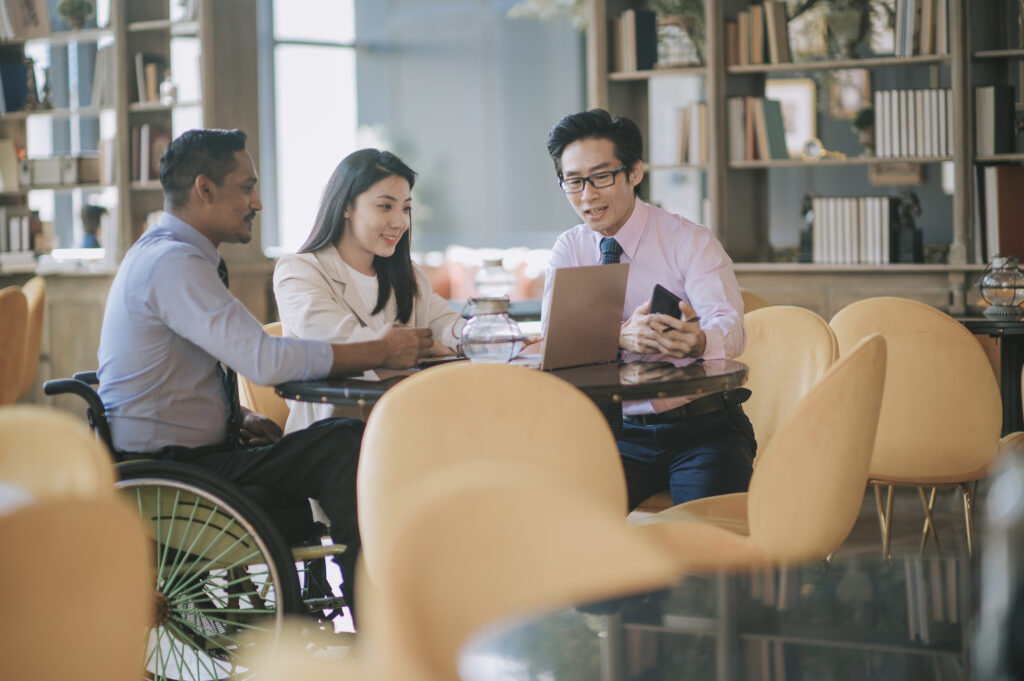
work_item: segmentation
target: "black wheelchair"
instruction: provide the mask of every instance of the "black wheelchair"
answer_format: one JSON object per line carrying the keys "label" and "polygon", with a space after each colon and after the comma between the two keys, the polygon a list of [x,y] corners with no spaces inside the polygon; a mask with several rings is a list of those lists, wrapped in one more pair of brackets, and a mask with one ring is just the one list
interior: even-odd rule
{"label": "black wheelchair", "polygon": [[103,404],[93,386],[98,384],[95,372],[80,372],[72,378],[47,381],[43,386],[46,395],[73,394],[85,399],[89,424],[111,453],[117,476],[117,489],[139,513],[152,538],[155,574],[153,619],[146,637],[146,678],[175,680],[245,678],[250,674],[239,662],[239,655],[248,643],[245,634],[277,631],[286,615],[305,615],[312,626],[332,632],[345,604],[340,594],[334,594],[327,578],[327,558],[344,552],[344,546],[331,543],[323,526],[313,522],[308,500],[285,497],[263,488],[240,488],[199,467],[184,463],[155,460],[118,461]]}

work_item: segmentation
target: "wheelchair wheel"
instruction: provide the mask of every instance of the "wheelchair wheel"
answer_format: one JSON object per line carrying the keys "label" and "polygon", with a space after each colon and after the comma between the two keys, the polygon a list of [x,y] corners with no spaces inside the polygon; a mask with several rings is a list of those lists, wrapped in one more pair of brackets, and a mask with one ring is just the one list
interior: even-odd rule
{"label": "wheelchair wheel", "polygon": [[140,514],[153,540],[155,561],[154,620],[147,634],[146,673],[152,679],[198,680],[246,678],[250,673],[238,663],[238,655],[247,644],[245,634],[277,631],[285,615],[301,611],[298,577],[288,548],[263,511],[215,475],[191,465],[157,461],[135,461],[117,466],[119,491]]}

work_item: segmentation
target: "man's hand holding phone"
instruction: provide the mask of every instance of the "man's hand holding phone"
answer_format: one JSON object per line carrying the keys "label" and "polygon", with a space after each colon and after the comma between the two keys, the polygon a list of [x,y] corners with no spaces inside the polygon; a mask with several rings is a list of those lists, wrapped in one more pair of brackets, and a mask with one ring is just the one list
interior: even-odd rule
{"label": "man's hand holding phone", "polygon": [[620,331],[620,347],[628,352],[640,354],[663,354],[678,358],[699,357],[703,354],[706,344],[706,337],[699,323],[699,316],[690,304],[681,300],[662,286],[656,285],[651,299],[637,307]]}

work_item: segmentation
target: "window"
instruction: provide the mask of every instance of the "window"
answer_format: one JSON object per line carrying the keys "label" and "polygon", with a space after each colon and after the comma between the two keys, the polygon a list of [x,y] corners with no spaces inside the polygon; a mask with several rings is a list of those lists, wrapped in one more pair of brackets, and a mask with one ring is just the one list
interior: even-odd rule
{"label": "window", "polygon": [[339,160],[355,149],[357,128],[354,0],[260,0],[260,41],[261,195],[264,205],[262,222],[264,250],[270,255],[297,251],[310,233],[325,183]]}

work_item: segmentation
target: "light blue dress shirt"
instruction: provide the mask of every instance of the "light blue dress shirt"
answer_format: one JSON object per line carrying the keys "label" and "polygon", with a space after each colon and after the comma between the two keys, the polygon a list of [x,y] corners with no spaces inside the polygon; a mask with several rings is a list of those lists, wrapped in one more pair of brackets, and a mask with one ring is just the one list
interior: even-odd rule
{"label": "light blue dress shirt", "polygon": [[159,222],[146,231],[126,254],[108,294],[98,355],[100,394],[108,413],[116,449],[135,452],[154,452],[170,444],[191,447],[211,445],[226,441],[230,410],[217,367],[220,361],[258,385],[271,385],[290,380],[305,380],[327,377],[334,359],[330,343],[272,336],[263,332],[261,323],[225,288],[216,272],[220,257],[212,241],[177,217],[164,212]]}

